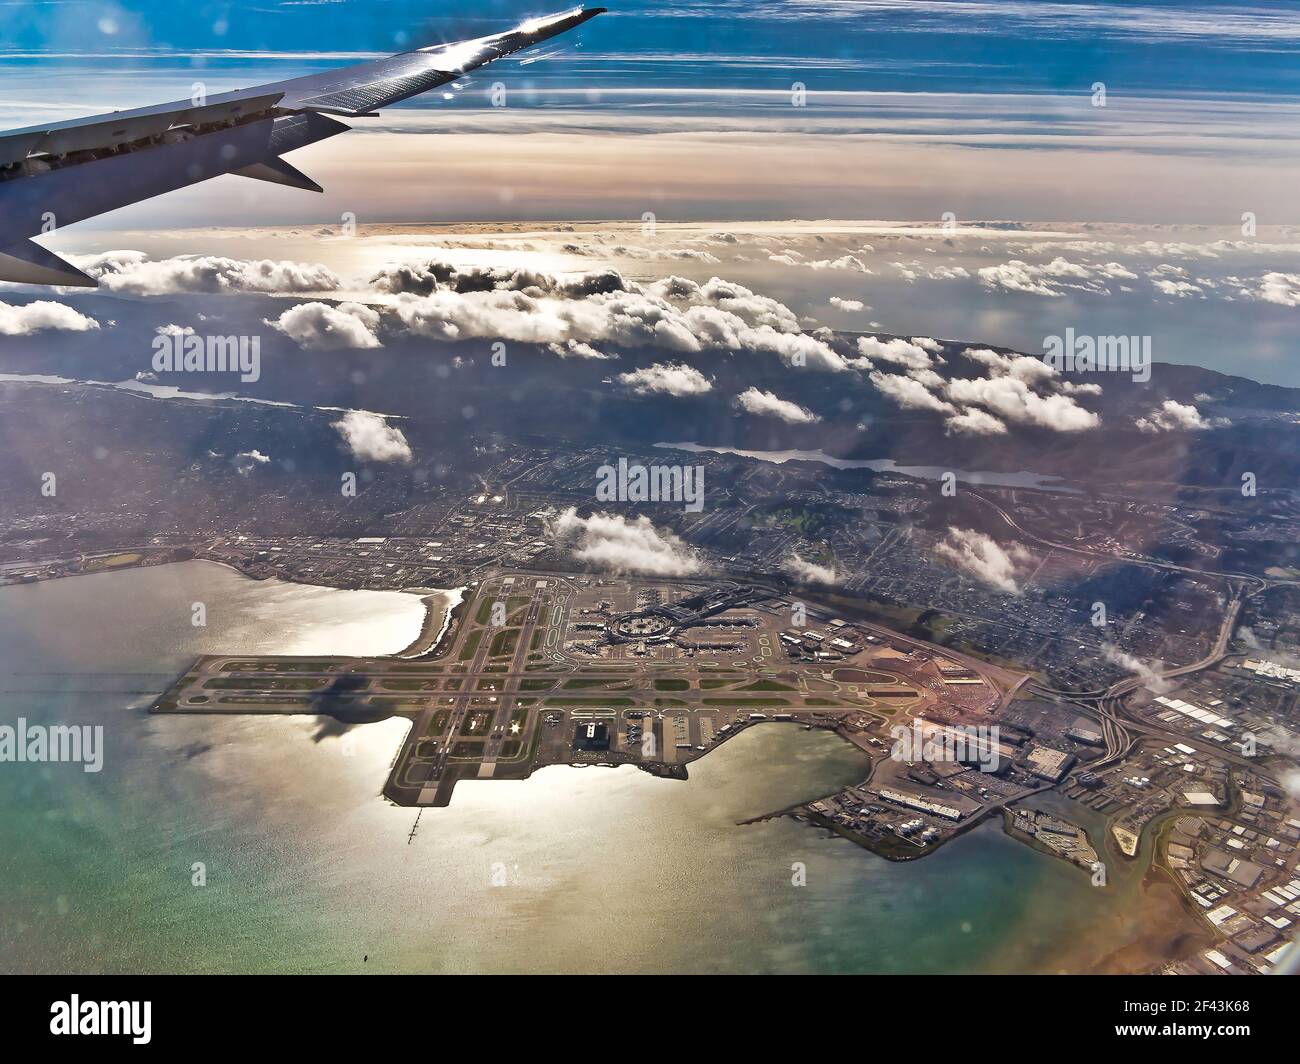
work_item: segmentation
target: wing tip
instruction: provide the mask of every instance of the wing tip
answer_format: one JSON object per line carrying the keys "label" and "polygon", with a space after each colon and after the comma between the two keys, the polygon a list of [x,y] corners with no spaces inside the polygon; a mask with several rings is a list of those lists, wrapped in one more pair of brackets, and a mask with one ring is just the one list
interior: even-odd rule
{"label": "wing tip", "polygon": [[99,281],[42,246],[31,240],[0,248],[0,280],[14,283],[64,287],[99,288]]}

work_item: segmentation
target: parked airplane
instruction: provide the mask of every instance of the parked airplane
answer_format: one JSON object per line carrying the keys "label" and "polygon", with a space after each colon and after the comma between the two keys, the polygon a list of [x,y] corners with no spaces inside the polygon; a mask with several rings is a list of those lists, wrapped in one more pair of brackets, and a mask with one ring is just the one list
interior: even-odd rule
{"label": "parked airplane", "polygon": [[368,63],[238,91],[0,133],[0,281],[94,287],[97,281],[29,238],[227,173],[319,192],[322,188],[282,158],[287,153],[347,131],[350,127],[330,116],[373,118],[377,110],[449,83],[469,72],[565,32],[604,12],[606,8],[577,9],[529,20],[508,31],[491,36],[415,50]]}

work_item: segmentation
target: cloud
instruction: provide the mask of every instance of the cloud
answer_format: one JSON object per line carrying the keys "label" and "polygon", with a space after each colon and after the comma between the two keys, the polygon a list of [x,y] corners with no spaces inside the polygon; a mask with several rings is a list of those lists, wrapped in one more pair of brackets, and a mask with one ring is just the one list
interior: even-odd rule
{"label": "cloud", "polygon": [[971,407],[958,414],[948,417],[944,423],[946,433],[956,433],[961,435],[984,436],[1007,434],[1007,425],[999,419],[978,408]]}
{"label": "cloud", "polygon": [[942,359],[931,358],[931,353],[941,349],[941,345],[928,338],[914,338],[910,341],[900,338],[882,340],[876,337],[860,337],[856,344],[859,355],[869,363],[883,362],[902,367],[910,371],[929,369],[936,365],[944,364]]}
{"label": "cloud", "polygon": [[935,553],[951,562],[960,570],[997,589],[1013,595],[1020,595],[1023,570],[1032,564],[1033,558],[1030,552],[1018,543],[1013,543],[1005,548],[987,534],[972,530],[949,527],[945,538],[936,545]]}
{"label": "cloud", "polygon": [[589,360],[608,360],[616,358],[617,356],[606,354],[587,344],[574,340],[569,340],[563,343],[553,343],[548,345],[548,350],[562,358],[575,358]]}
{"label": "cloud", "polygon": [[1161,671],[1164,663],[1156,662],[1156,669],[1131,654],[1123,651],[1113,644],[1103,643],[1099,650],[1105,659],[1139,676],[1145,685],[1156,694],[1163,694],[1172,688],[1172,684],[1164,678]]}
{"label": "cloud", "polygon": [[278,294],[337,290],[341,285],[339,277],[325,266],[272,260],[241,260],[215,256],[184,256],[150,261],[145,253],[134,251],[115,251],[88,257],[73,257],[73,261],[87,273],[99,280],[101,286],[112,292],[133,295],[155,295],[175,293],[217,293],[236,292]]}
{"label": "cloud", "polygon": [[1249,41],[1277,45],[1300,38],[1300,19],[1287,10],[1261,6],[1223,9],[1212,6],[1184,5],[1167,8],[1149,4],[1116,5],[1096,4],[1073,5],[1050,2],[1001,3],[940,0],[867,0],[828,4],[823,0],[787,0],[761,8],[766,19],[798,21],[813,18],[855,21],[876,14],[898,15],[900,7],[907,12],[905,27],[929,32],[987,34],[989,18],[997,18],[1008,32],[1029,38],[1075,39],[1089,42],[1116,37],[1132,41],[1207,40],[1242,47]]}
{"label": "cloud", "polygon": [[884,340],[874,337],[860,337],[856,348],[862,357],[849,363],[858,369],[882,362],[901,369],[902,373],[869,372],[869,379],[874,386],[903,409],[931,410],[951,415],[945,422],[946,432],[982,436],[1006,434],[1007,422],[1069,432],[1095,428],[1101,419],[1071,398],[1071,394],[1099,394],[1097,385],[1079,385],[1061,380],[1057,371],[1043,360],[1025,355],[1006,355],[985,348],[965,348],[962,357],[987,369],[987,377],[945,379],[934,367],[947,364],[938,354],[944,347],[938,341],[924,337]]}
{"label": "cloud", "polygon": [[838,580],[836,571],[833,567],[812,562],[804,559],[796,553],[792,553],[782,564],[782,568],[799,582],[829,585],[837,584]]}
{"label": "cloud", "polygon": [[1100,416],[1080,406],[1071,396],[1056,394],[1044,396],[1033,390],[1026,381],[1017,377],[1008,376],[990,379],[952,379],[946,385],[946,395],[960,404],[981,406],[1006,421],[1064,432],[1075,432],[1096,428],[1100,423]]}
{"label": "cloud", "polygon": [[1001,288],[1012,291],[1055,297],[1063,295],[1050,281],[1043,279],[1026,263],[1020,260],[1012,260],[1011,262],[978,269],[978,274],[982,283],[989,288]]}
{"label": "cloud", "polygon": [[1230,426],[1230,421],[1225,418],[1205,419],[1194,405],[1180,403],[1171,399],[1165,401],[1148,415],[1137,420],[1136,424],[1140,431],[1153,434],[1165,431],[1199,431]]}
{"label": "cloud", "polygon": [[696,395],[709,392],[712,388],[712,382],[696,369],[683,363],[657,363],[652,366],[617,375],[617,380],[639,395],[654,394],[666,394],[676,396]]}
{"label": "cloud", "polygon": [[255,449],[249,451],[236,454],[233,460],[236,470],[243,476],[248,476],[258,465],[267,464],[271,460],[268,456]]}
{"label": "cloud", "polygon": [[593,273],[555,274],[499,267],[465,267],[437,261],[386,268],[372,279],[377,288],[399,296],[387,312],[407,334],[446,341],[487,337],[544,345],[578,343],[627,347],[654,347],[690,354],[709,349],[774,354],[786,362],[837,371],[848,369],[844,361],[823,339],[804,333],[794,312],[780,302],[716,277],[702,283],[674,276],[643,284],[628,279],[612,269]]}
{"label": "cloud", "polygon": [[710,252],[696,249],[653,249],[621,245],[609,247],[594,247],[587,245],[567,245],[565,251],[582,255],[597,255],[644,260],[696,261],[708,264],[716,264],[722,261]]}
{"label": "cloud", "polygon": [[1024,355],[1004,355],[988,349],[965,348],[962,353],[964,357],[988,367],[991,377],[1013,377],[1028,383],[1048,381],[1057,377],[1057,370],[1042,359]]}
{"label": "cloud", "polygon": [[1060,298],[1064,287],[1101,294],[1110,294],[1109,280],[1136,280],[1136,274],[1117,262],[1097,264],[1075,263],[1058,256],[1049,263],[1031,264],[1020,259],[978,269],[979,280],[987,287]]}
{"label": "cloud", "polygon": [[1245,290],[1253,299],[1288,307],[1300,307],[1300,274],[1269,272],[1257,281],[1255,288]]}
{"label": "cloud", "polygon": [[627,290],[625,281],[616,270],[605,270],[565,274],[553,274],[521,267],[455,264],[435,259],[385,267],[370,279],[375,288],[394,294],[429,295],[439,290],[463,294],[477,292],[510,291],[539,295],[548,294],[574,298]]}
{"label": "cloud", "polygon": [[925,409],[955,414],[955,407],[932,394],[925,384],[906,376],[883,373],[879,371],[872,371],[869,375],[869,379],[876,388],[904,409]]}
{"label": "cloud", "polygon": [[853,299],[848,299],[836,296],[832,296],[828,298],[828,303],[840,310],[847,312],[858,312],[864,310],[866,306],[864,302]]}
{"label": "cloud", "polygon": [[833,270],[857,272],[867,274],[875,273],[861,259],[853,255],[845,255],[835,259],[803,260],[799,252],[789,251],[780,254],[768,254],[768,260],[778,264],[789,266],[799,266],[815,270]]}
{"label": "cloud", "polygon": [[1204,298],[1205,294],[1203,288],[1189,281],[1169,278],[1156,278],[1152,280],[1153,286],[1162,294],[1179,298]]}
{"label": "cloud", "polygon": [[1300,801],[1300,770],[1294,769],[1286,769],[1281,774],[1280,783],[1293,800]]}
{"label": "cloud", "polygon": [[816,270],[843,270],[871,274],[875,273],[861,259],[853,255],[847,255],[832,259],[807,261],[803,263],[806,267]]}
{"label": "cloud", "polygon": [[645,515],[632,520],[616,514],[596,513],[586,518],[579,517],[575,508],[571,507],[547,521],[547,534],[558,547],[568,547],[575,559],[594,566],[616,572],[637,572],[663,576],[687,575],[699,571],[701,564],[683,541],[671,532],[658,530]]}
{"label": "cloud", "polygon": [[950,266],[938,265],[928,266],[918,262],[906,263],[896,261],[891,264],[907,282],[912,283],[919,279],[940,280],[949,280],[970,278],[970,273],[966,268],[959,266]]}
{"label": "cloud", "polygon": [[735,398],[735,404],[741,409],[754,415],[775,417],[792,424],[807,424],[821,421],[820,417],[809,410],[791,401],[781,399],[771,392],[762,391],[756,387],[750,387]]}
{"label": "cloud", "polygon": [[409,443],[401,430],[389,425],[383,416],[371,412],[352,410],[345,413],[341,419],[331,424],[340,434],[354,456],[363,461],[380,462],[411,462],[413,455]]}
{"label": "cloud", "polygon": [[16,305],[0,302],[0,336],[25,336],[44,331],[57,331],[80,332],[97,330],[101,327],[98,321],[80,313],[65,304],[43,300],[21,305]]}
{"label": "cloud", "polygon": [[375,332],[381,318],[376,311],[361,304],[343,303],[336,306],[318,302],[296,305],[275,320],[267,320],[267,324],[297,342],[301,347],[312,350],[371,349],[383,346]]}

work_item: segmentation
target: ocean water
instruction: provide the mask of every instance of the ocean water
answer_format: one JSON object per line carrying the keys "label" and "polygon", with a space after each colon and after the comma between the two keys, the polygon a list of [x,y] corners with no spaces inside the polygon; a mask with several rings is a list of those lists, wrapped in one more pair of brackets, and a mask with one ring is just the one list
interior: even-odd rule
{"label": "ocean water", "polygon": [[[150,717],[145,708],[195,654],[207,652],[395,652],[415,638],[422,615],[413,596],[256,583],[218,565],[188,563],[0,589],[0,723],[103,724],[106,750],[103,771],[87,774],[79,766],[0,763],[0,970],[29,972],[822,972],[1053,971],[1091,965],[1143,932],[1132,903],[1139,877],[1116,874],[1103,892],[1078,871],[1029,850],[987,824],[924,860],[897,865],[789,819],[738,827],[737,821],[835,790],[865,772],[862,755],[832,735],[774,724],[752,729],[692,767],[689,782],[657,780],[634,769],[547,768],[526,781],[461,783],[449,809],[417,812],[388,805],[379,792],[407,725],[399,719],[362,726],[345,735],[314,718]],[[188,624],[195,600],[207,605],[208,628]],[[792,885],[795,864],[806,867],[807,886]]]}

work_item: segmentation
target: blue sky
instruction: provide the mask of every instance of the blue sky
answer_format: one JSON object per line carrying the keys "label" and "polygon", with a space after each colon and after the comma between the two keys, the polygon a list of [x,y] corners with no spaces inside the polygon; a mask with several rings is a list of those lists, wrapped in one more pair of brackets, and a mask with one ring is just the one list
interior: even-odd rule
{"label": "blue sky", "polygon": [[[1208,4],[954,0],[723,0],[654,3],[614,0],[610,14],[592,25],[545,70],[550,77],[582,78],[583,84],[760,87],[801,77],[814,89],[965,92],[1084,91],[1096,79],[1127,93],[1159,94],[1295,96],[1300,90],[1300,69],[1293,59],[1300,40],[1300,11],[1294,3]],[[0,4],[0,56],[65,54],[324,53],[386,52],[435,41],[491,32],[521,17],[564,7],[563,0],[301,0],[190,4],[164,0],[6,0]]]}

